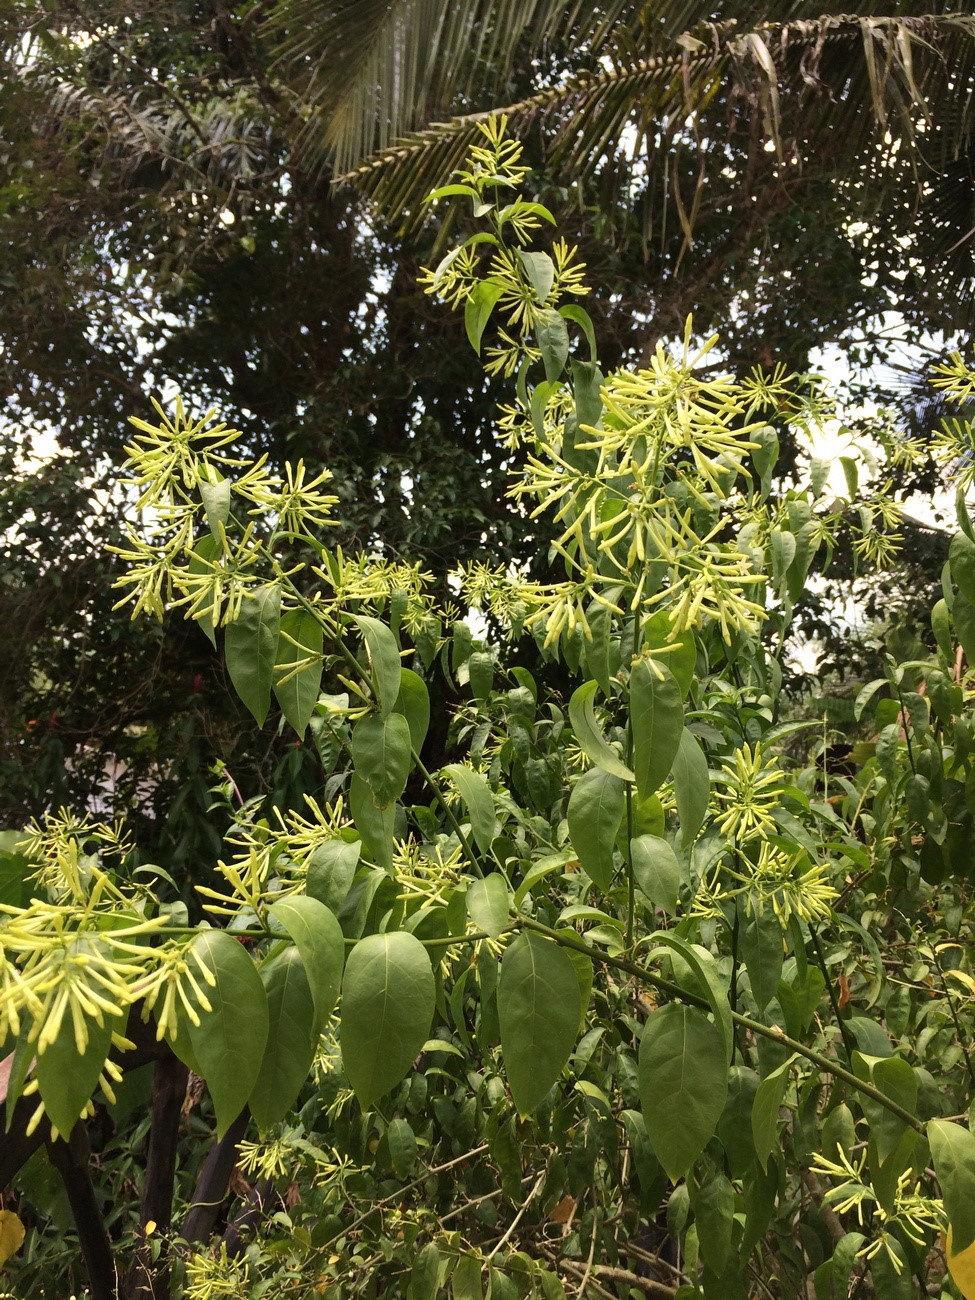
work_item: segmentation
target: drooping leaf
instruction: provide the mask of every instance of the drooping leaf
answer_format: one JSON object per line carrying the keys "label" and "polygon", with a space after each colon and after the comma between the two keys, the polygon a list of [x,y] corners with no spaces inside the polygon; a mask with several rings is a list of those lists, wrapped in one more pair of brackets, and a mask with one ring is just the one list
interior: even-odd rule
{"label": "drooping leaf", "polygon": [[655,1154],[672,1181],[684,1177],[713,1134],[725,1104],[728,1084],[727,1059],[722,1032],[698,1009],[673,1002],[653,1013],[644,1028],[639,1053],[639,1084],[642,1112]]}
{"label": "drooping leaf", "polygon": [[383,809],[377,807],[370,788],[364,779],[354,772],[350,785],[350,810],[355,826],[362,838],[363,844],[368,854],[389,874],[392,870],[392,853],[395,824],[395,803]]}
{"label": "drooping leaf", "polygon": [[407,719],[401,713],[391,713],[385,717],[375,714],[369,714],[358,721],[352,730],[351,749],[356,771],[368,784],[377,808],[385,809],[403,794],[411,767],[411,735]]}
{"label": "drooping leaf", "polygon": [[421,942],[406,931],[369,935],[354,946],[347,962],[342,989],[340,1041],[345,1072],[364,1110],[403,1079],[429,1035],[435,1000],[435,982],[429,958]]}
{"label": "drooping leaf", "polygon": [[777,918],[771,909],[754,908],[751,916],[739,899],[739,918],[738,951],[748,973],[752,994],[759,1012],[763,1012],[775,994],[780,980],[784,958],[784,950],[782,930]]}
{"label": "drooping leaf", "polygon": [[497,834],[498,826],[493,795],[487,779],[483,774],[461,764],[448,764],[442,769],[463,799],[467,808],[474,840],[482,852],[488,852]]}
{"label": "drooping leaf", "polygon": [[94,1020],[85,1017],[88,1039],[83,1055],[78,1053],[71,1014],[66,1014],[55,1038],[36,1059],[35,1074],[48,1117],[63,1139],[67,1138],[96,1087],[111,1045],[112,1031],[124,1032],[124,1018],[105,1016],[103,1025],[99,1026]]}
{"label": "drooping leaf", "polygon": [[568,358],[569,346],[568,332],[565,320],[559,312],[553,310],[539,313],[536,329],[536,338],[541,353],[547,381],[554,382],[560,377]]}
{"label": "drooping leaf", "polygon": [[214,1104],[218,1137],[222,1137],[248,1101],[261,1070],[268,1036],[268,1003],[264,987],[253,961],[241,944],[225,931],[205,930],[193,941],[193,952],[214,978],[214,985],[197,979],[212,1009],[206,1011],[190,989],[186,990],[199,1022],[195,1024],[188,1014],[178,1011]]}
{"label": "drooping leaf", "polygon": [[263,725],[269,708],[281,619],[280,612],[280,590],[275,586],[265,586],[243,599],[237,619],[226,627],[225,652],[228,671],[236,691],[259,725]]}
{"label": "drooping leaf", "polygon": [[524,931],[504,952],[498,989],[498,1003],[502,1053],[513,1100],[521,1115],[531,1115],[557,1081],[576,1041],[581,1010],[581,998],[577,974],[570,958],[557,943]]}
{"label": "drooping leaf", "polygon": [[298,946],[290,945],[270,958],[259,970],[267,997],[269,1020],[268,1037],[260,1072],[249,1099],[250,1109],[260,1130],[264,1132],[282,1119],[293,1104],[310,1071],[317,1045],[315,1004]]}
{"label": "drooping leaf", "polygon": [[695,735],[685,727],[681,733],[678,749],[672,765],[674,791],[680,823],[682,845],[686,847],[692,843],[701,827],[707,812],[710,793],[710,782],[707,759]]}
{"label": "drooping leaf", "polygon": [[610,888],[614,871],[613,850],[625,810],[625,796],[623,783],[619,777],[595,766],[583,774],[572,788],[567,807],[567,818],[571,841],[583,868],[597,886],[605,892]]}
{"label": "drooping leaf", "polygon": [[404,715],[409,725],[412,750],[417,754],[421,750],[429,727],[430,711],[430,698],[426,684],[418,674],[410,669],[402,668],[400,688],[394,708],[397,713]]}
{"label": "drooping leaf", "polygon": [[644,834],[633,838],[630,845],[634,877],[639,888],[655,907],[661,908],[672,916],[677,908],[681,878],[681,864],[671,845],[659,836]]}
{"label": "drooping leaf", "polygon": [[594,680],[585,683],[574,691],[568,706],[570,722],[579,746],[596,766],[624,780],[633,781],[634,774],[621,759],[619,755],[606,739],[595,717],[593,700],[599,684]]}
{"label": "drooping leaf", "polygon": [[341,984],[345,950],[343,933],[336,917],[322,902],[306,895],[295,895],[279,900],[267,909],[271,916],[290,936],[299,951],[314,1003],[315,1017],[312,1032],[316,1037],[324,1027],[334,1008]]}
{"label": "drooping leaf", "polygon": [[933,1119],[928,1122],[926,1130],[935,1170],[942,1192],[945,1208],[952,1233],[952,1245],[955,1253],[960,1254],[968,1249],[975,1241],[975,1136],[968,1129],[945,1120]]}
{"label": "drooping leaf", "polygon": [[679,685],[669,670],[658,664],[651,665],[645,658],[634,663],[630,678],[630,712],[633,742],[633,763],[638,794],[641,800],[656,791],[670,773],[679,748],[684,725],[684,717]]}
{"label": "drooping leaf", "polygon": [[[700,945],[690,943],[671,931],[657,931],[649,940],[661,945],[650,952],[651,961],[667,950],[671,954],[677,983],[708,999],[725,1046],[726,1060],[730,1059],[733,1037],[733,1031],[728,991],[712,954]],[[685,969],[691,974],[691,980],[687,980]]]}
{"label": "drooping leaf", "polygon": [[318,698],[322,674],[323,633],[321,624],[314,615],[303,609],[288,611],[281,619],[274,675],[274,693],[287,720],[299,736],[303,736]]}
{"label": "drooping leaf", "polygon": [[467,300],[465,308],[465,329],[472,348],[479,355],[480,351],[482,335],[497,302],[503,291],[502,283],[489,280],[482,280],[475,285]]}
{"label": "drooping leaf", "polygon": [[372,616],[357,615],[354,620],[362,635],[372,672],[373,686],[381,716],[385,718],[392,712],[399,697],[402,684],[401,659],[395,637],[388,626]]}
{"label": "drooping leaf", "polygon": [[757,1157],[763,1170],[767,1168],[769,1155],[776,1144],[778,1118],[794,1055],[759,1082],[752,1108],[752,1134]]}

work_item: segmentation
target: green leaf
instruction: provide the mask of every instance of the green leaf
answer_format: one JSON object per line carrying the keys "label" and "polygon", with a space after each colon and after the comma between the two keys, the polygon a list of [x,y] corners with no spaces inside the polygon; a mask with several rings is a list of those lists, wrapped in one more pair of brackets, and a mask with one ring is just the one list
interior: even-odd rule
{"label": "green leaf", "polygon": [[292,945],[277,953],[262,966],[259,973],[267,996],[269,1023],[268,1039],[259,1075],[249,1099],[250,1109],[262,1133],[284,1118],[294,1102],[311,1069],[318,1041],[314,1000],[299,950]]}
{"label": "green leaf", "polygon": [[[595,368],[597,361],[597,344],[592,320],[588,313],[580,306],[576,304],[569,304],[559,308],[559,313],[562,317],[575,323],[582,329],[589,345],[590,353],[590,365]],[[586,418],[583,423],[595,423]]]}
{"label": "green leaf", "polygon": [[557,1081],[576,1042],[581,1011],[581,996],[575,967],[566,952],[554,942],[524,931],[504,952],[498,989],[498,1004],[502,1053],[513,1100],[520,1114],[529,1115],[535,1110]]}
{"label": "green leaf", "polygon": [[439,1249],[434,1242],[430,1242],[420,1251],[415,1260],[410,1273],[410,1280],[406,1292],[406,1300],[435,1300],[438,1294],[442,1261]]}
{"label": "green leaf", "polygon": [[975,602],[975,543],[962,531],[952,537],[949,548],[949,563],[952,577],[956,585],[969,602]]}
{"label": "green leaf", "polygon": [[681,842],[685,847],[693,842],[704,821],[707,811],[710,793],[710,782],[707,759],[697,739],[691,731],[685,727],[681,733],[678,750],[672,766],[674,790],[681,831]]}
{"label": "green leaf", "polygon": [[473,696],[477,699],[482,701],[487,699],[493,687],[495,664],[493,655],[488,651],[481,650],[472,652],[467,661],[469,680]]}
{"label": "green leaf", "polygon": [[213,987],[198,976],[197,981],[211,1007],[209,1011],[200,1005],[191,989],[185,988],[199,1020],[198,1025],[184,1012],[180,1018],[184,1021],[193,1051],[212,1098],[216,1115],[218,1138],[222,1137],[248,1101],[261,1071],[269,1028],[268,1002],[263,984],[252,959],[238,941],[224,931],[205,930],[194,941],[191,949],[201,965],[210,971],[215,981]]}
{"label": "green leaf", "polygon": [[397,1117],[391,1121],[386,1131],[386,1138],[393,1170],[400,1179],[407,1179],[415,1166],[418,1152],[416,1137],[410,1124],[405,1118]]}
{"label": "green leaf", "polygon": [[561,375],[568,357],[569,347],[568,333],[565,321],[559,313],[553,310],[539,313],[535,330],[536,338],[541,354],[547,382],[555,382]]}
{"label": "green leaf", "polygon": [[350,784],[350,811],[356,828],[361,836],[366,851],[385,872],[392,874],[392,851],[396,814],[396,805],[392,804],[383,809],[377,808],[370,788],[365,780],[354,772]]}
{"label": "green leaf", "polygon": [[671,845],[663,838],[648,833],[633,838],[630,845],[633,874],[639,888],[655,907],[661,908],[671,915],[676,914],[681,878],[681,865]]}
{"label": "green leaf", "polygon": [[738,951],[748,973],[752,994],[759,1012],[763,1012],[776,993],[783,967],[784,951],[782,930],[777,918],[771,910],[760,910],[757,906],[749,917],[745,907],[739,899],[739,918]]}
{"label": "green leaf", "polygon": [[731,1247],[735,1197],[731,1182],[723,1173],[717,1173],[700,1188],[694,1179],[689,1183],[691,1204],[697,1224],[701,1257],[709,1269],[718,1275],[723,1274]]}
{"label": "green leaf", "polygon": [[369,616],[359,615],[354,620],[362,635],[372,672],[374,691],[381,715],[384,719],[394,710],[402,685],[401,660],[396,640],[390,629],[378,619]]}
{"label": "green leaf", "polygon": [[591,640],[584,640],[583,649],[586,667],[590,676],[595,679],[599,687],[607,698],[611,698],[612,684],[610,661],[610,635],[612,628],[612,612],[600,602],[592,601],[587,609],[586,614],[592,636]]}
{"label": "green leaf", "polygon": [[[281,619],[275,666],[274,693],[287,720],[299,736],[303,737],[319,694],[322,672],[323,633],[321,625],[314,615],[302,609],[289,611]],[[306,660],[310,661],[296,670],[294,666]]]}
{"label": "green leaf", "polygon": [[624,786],[619,777],[596,767],[585,772],[573,786],[568,802],[567,815],[570,839],[583,868],[597,886],[605,892],[610,889],[614,870],[613,851],[625,809]]}
{"label": "green leaf", "polygon": [[482,1262],[478,1256],[466,1253],[459,1257],[451,1278],[452,1296],[453,1300],[483,1300],[484,1293],[481,1280]]}
{"label": "green leaf", "polygon": [[653,1013],[645,1026],[640,1044],[638,1073],[641,1107],[653,1149],[672,1182],[686,1174],[713,1134],[725,1104],[728,1085],[727,1055],[721,1031],[698,1009],[673,1002]]}
{"label": "green leaf", "polygon": [[[670,951],[674,965],[675,977],[681,985],[709,1000],[719,1032],[725,1045],[726,1061],[730,1059],[733,1040],[733,1031],[728,992],[720,977],[714,957],[708,950],[699,945],[689,943],[670,931],[659,931],[648,938],[661,946],[651,951],[650,960],[656,959],[666,950]],[[689,968],[694,978],[688,982],[681,968],[682,964]]]}
{"label": "green leaf", "polygon": [[475,925],[495,938],[504,931],[509,919],[510,901],[509,889],[504,877],[497,872],[493,872],[482,879],[475,880],[467,890],[466,903],[468,914]]}
{"label": "green leaf", "polygon": [[952,609],[952,620],[959,640],[969,663],[975,662],[975,604],[964,593],[958,592],[955,598]]}
{"label": "green leaf", "polygon": [[315,1019],[311,1030],[317,1038],[334,1010],[341,984],[345,950],[343,933],[336,917],[322,902],[305,895],[294,895],[280,900],[268,908],[270,915],[292,939],[300,954],[315,1006]]}
{"label": "green leaf", "polygon": [[599,684],[593,679],[577,688],[570,700],[568,709],[571,726],[580,747],[596,766],[626,781],[632,781],[635,775],[621,760],[617,751],[609,745],[596,720],[593,705],[593,700]]}
{"label": "green leaf", "polygon": [[350,842],[340,839],[334,839],[321,844],[313,851],[308,860],[306,880],[306,894],[316,899],[337,915],[351,887],[362,849],[362,840]]}
{"label": "green leaf", "polygon": [[945,1120],[933,1119],[927,1123],[926,1129],[935,1170],[941,1189],[948,1220],[952,1230],[952,1247],[955,1255],[966,1249],[975,1241],[975,1136],[967,1129]]}
{"label": "green leaf", "polygon": [[78,1053],[72,1016],[66,1012],[55,1039],[36,1057],[35,1076],[49,1119],[62,1138],[67,1139],[86,1104],[94,1092],[110,1049],[112,1031],[124,1032],[125,1024],[123,1017],[105,1016],[103,1026],[85,1016],[88,1039],[84,1054]]}
{"label": "green leaf", "polygon": [[546,253],[518,250],[517,255],[525,271],[534,291],[537,303],[544,306],[548,299],[554,284],[555,268],[551,258]]}
{"label": "green leaf", "polygon": [[428,689],[422,678],[416,672],[402,667],[401,674],[400,689],[394,707],[395,712],[404,716],[408,722],[412,749],[417,755],[422,747],[429,727],[430,711],[430,701]]}
{"label": "green leaf", "polygon": [[931,625],[937,645],[949,663],[954,658],[954,647],[951,632],[950,615],[944,598],[937,600],[931,612]]}
{"label": "green leaf", "polygon": [[[191,575],[213,575],[215,565],[219,567],[221,552],[220,542],[211,534],[205,534],[194,545],[188,561],[188,570]],[[194,619],[216,649],[216,637],[213,621],[210,613],[205,611]]]}
{"label": "green leaf", "polygon": [[214,477],[212,481],[206,481],[202,476],[199,481],[199,490],[206,514],[207,524],[213,537],[219,542],[221,538],[221,525],[225,526],[229,518],[232,486],[230,480],[223,478],[211,464],[208,471]]}
{"label": "green leaf", "polygon": [[353,728],[351,740],[351,752],[356,771],[368,784],[377,808],[385,809],[400,796],[405,788],[411,765],[411,736],[407,719],[400,713],[392,713],[385,718],[373,713],[359,720]]}
{"label": "green leaf", "polygon": [[752,1107],[752,1133],[756,1154],[763,1171],[767,1169],[768,1159],[777,1140],[777,1126],[778,1116],[789,1077],[790,1068],[796,1058],[794,1055],[760,1081]]}
{"label": "green leaf", "polygon": [[435,1004],[435,982],[430,962],[422,943],[408,932],[369,935],[354,946],[348,960],[342,987],[340,1042],[345,1072],[363,1110],[394,1087],[408,1072],[428,1037]]}
{"label": "green leaf", "polygon": [[483,853],[489,852],[498,830],[493,794],[485,776],[462,764],[449,764],[442,769],[463,799],[467,808],[474,840]]}
{"label": "green leaf", "polygon": [[280,627],[280,590],[275,586],[266,586],[243,599],[237,619],[226,627],[225,652],[228,671],[237,693],[260,727],[264,723],[269,708]]}
{"label": "green leaf", "polygon": [[465,329],[472,348],[479,355],[480,351],[482,335],[497,302],[503,291],[503,285],[490,280],[482,280],[474,287],[465,305]]}
{"label": "green leaf", "polygon": [[638,794],[642,799],[653,793],[669,775],[679,748],[683,730],[684,715],[678,683],[668,669],[658,664],[652,667],[645,658],[634,663],[630,678],[630,712],[633,742],[633,763]]}

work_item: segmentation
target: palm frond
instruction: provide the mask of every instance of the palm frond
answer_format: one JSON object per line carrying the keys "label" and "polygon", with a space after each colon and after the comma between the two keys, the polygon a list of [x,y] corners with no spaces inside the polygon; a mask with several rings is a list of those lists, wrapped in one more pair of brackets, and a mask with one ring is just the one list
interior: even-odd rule
{"label": "palm frond", "polygon": [[476,137],[479,122],[504,114],[513,133],[524,134],[533,123],[542,124],[551,166],[563,180],[594,175],[623,140],[649,159],[662,143],[688,133],[688,123],[705,117],[712,106],[711,135],[723,121],[730,136],[759,120],[765,138],[783,162],[805,169],[816,169],[821,152],[833,169],[867,165],[880,172],[896,138],[928,169],[938,162],[926,155],[944,146],[933,124],[950,115],[956,140],[971,130],[975,116],[975,17],[960,14],[917,18],[828,17],[765,25],[743,31],[734,22],[704,27],[683,35],[670,52],[619,62],[605,54],[600,69],[572,76],[517,102],[486,112],[460,115],[403,138],[342,177],[368,194],[386,217],[417,222],[424,197],[445,179]]}

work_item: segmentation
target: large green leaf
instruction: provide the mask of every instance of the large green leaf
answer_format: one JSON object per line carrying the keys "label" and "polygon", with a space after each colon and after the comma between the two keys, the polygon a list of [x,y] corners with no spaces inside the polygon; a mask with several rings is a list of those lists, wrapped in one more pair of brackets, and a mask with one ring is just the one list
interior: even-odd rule
{"label": "large green leaf", "polygon": [[301,957],[315,1006],[315,1017],[312,1032],[317,1036],[324,1027],[334,1008],[341,984],[344,959],[344,937],[336,915],[317,899],[303,895],[295,895],[280,900],[269,907],[269,913],[291,937]]}
{"label": "large green leaf", "polygon": [[400,652],[391,629],[376,618],[360,614],[354,620],[362,635],[372,672],[373,686],[381,716],[385,718],[392,712],[399,696],[402,684]]}
{"label": "large green leaf", "polygon": [[467,808],[474,840],[482,852],[488,852],[497,834],[498,826],[493,795],[487,779],[483,774],[461,764],[448,764],[442,769],[462,797]]}
{"label": "large green leaf", "polygon": [[383,810],[399,798],[405,788],[411,765],[411,735],[407,719],[401,713],[391,713],[386,717],[370,714],[358,721],[352,731],[351,750],[356,772],[368,783],[376,807]]}
{"label": "large green leaf", "polygon": [[952,1232],[952,1247],[954,1255],[964,1251],[975,1241],[975,1136],[968,1129],[945,1120],[933,1119],[927,1123],[927,1134],[934,1166],[941,1188],[946,1212]]}
{"label": "large green leaf", "polygon": [[722,1032],[698,1009],[673,1002],[652,1014],[642,1034],[639,1056],[639,1087],[643,1114],[654,1151],[672,1182],[684,1177],[713,1134],[725,1104],[728,1085],[727,1057]]}
{"label": "large green leaf", "polygon": [[752,994],[759,1012],[763,1012],[776,993],[782,971],[784,956],[783,934],[778,919],[770,908],[762,909],[756,906],[750,915],[739,899],[739,920],[738,951],[748,973]]}
{"label": "large green leaf", "polygon": [[581,749],[596,766],[624,780],[633,781],[634,774],[606,739],[595,717],[593,702],[599,684],[594,680],[585,683],[574,691],[568,706],[570,722],[577,741]]}
{"label": "large green leaf", "polygon": [[275,666],[274,693],[287,720],[299,736],[303,736],[318,698],[322,674],[323,633],[321,625],[314,615],[303,609],[288,611],[281,619]]}
{"label": "large green leaf", "polygon": [[634,664],[630,678],[630,714],[633,742],[633,764],[639,798],[645,798],[660,786],[670,773],[680,745],[684,724],[684,717],[679,684],[669,670],[658,663],[651,664],[644,658]]}
{"label": "large green leaf", "polygon": [[791,1057],[761,1080],[756,1091],[751,1114],[752,1134],[756,1154],[763,1171],[767,1168],[768,1159],[777,1140],[777,1129],[779,1112],[795,1055]]}
{"label": "large green leaf", "polygon": [[48,1117],[61,1136],[66,1139],[96,1087],[111,1045],[112,1031],[124,1032],[124,1018],[105,1016],[102,1026],[85,1017],[88,1040],[84,1053],[78,1053],[72,1016],[67,1012],[55,1038],[36,1059],[35,1074]]}
{"label": "large green leaf", "polygon": [[614,871],[614,847],[625,810],[625,795],[623,783],[620,778],[595,766],[582,775],[573,787],[568,801],[567,816],[570,838],[583,868],[596,885],[604,892],[610,889]]}
{"label": "large green leaf", "polygon": [[733,1038],[733,1028],[727,987],[718,969],[714,956],[702,946],[690,943],[671,931],[658,931],[648,939],[661,945],[650,953],[651,960],[656,959],[666,950],[670,952],[676,980],[685,988],[708,999],[725,1046],[726,1060],[730,1060]]}
{"label": "large green leaf", "polygon": [[282,1119],[294,1102],[311,1068],[318,1041],[315,1004],[298,946],[290,945],[270,958],[261,968],[260,975],[267,997],[269,1017],[269,1033],[259,1076],[249,1098],[250,1109],[259,1128],[263,1133]]}
{"label": "large green leaf", "polygon": [[280,629],[280,589],[275,586],[266,586],[243,599],[237,619],[226,627],[225,652],[228,671],[236,691],[259,725],[263,725],[269,708]]}
{"label": "large green leaf", "polygon": [[342,991],[340,1042],[346,1075],[364,1110],[403,1079],[429,1035],[435,1000],[435,982],[429,958],[421,942],[409,933],[399,931],[368,936],[354,946],[347,962]]}
{"label": "large green leaf", "polygon": [[524,931],[504,952],[498,989],[498,1005],[502,1053],[513,1100],[522,1116],[532,1113],[557,1081],[576,1041],[581,1013],[581,995],[575,967],[565,950],[552,941]]}
{"label": "large green leaf", "polygon": [[218,1136],[222,1137],[248,1101],[261,1071],[269,1029],[268,1004],[263,983],[253,961],[241,944],[225,931],[205,930],[194,940],[193,953],[214,978],[214,986],[197,978],[211,1009],[207,1011],[197,1000],[190,987],[184,988],[200,1023],[196,1024],[185,1011],[178,1011],[214,1104]]}

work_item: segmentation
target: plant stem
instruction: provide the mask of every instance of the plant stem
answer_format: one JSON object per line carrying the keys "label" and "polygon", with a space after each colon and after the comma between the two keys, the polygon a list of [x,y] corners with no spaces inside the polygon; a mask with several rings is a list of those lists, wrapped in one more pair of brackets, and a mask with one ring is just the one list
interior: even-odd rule
{"label": "plant stem", "polygon": [[[833,1060],[787,1035],[776,1026],[769,1026],[733,1010],[731,1014],[733,1023],[753,1033],[771,1040],[804,1057],[833,1076],[842,1080],[855,1090],[872,1099],[922,1135],[925,1131],[925,1125],[908,1111],[872,1085],[860,1079]],[[582,952],[594,960],[624,972],[661,991],[706,1010],[710,1010],[711,1006],[707,999],[687,991],[667,980],[646,970],[635,963],[603,953],[588,945],[581,939],[575,940],[529,917],[522,917],[521,925],[543,935],[564,946]]]}

